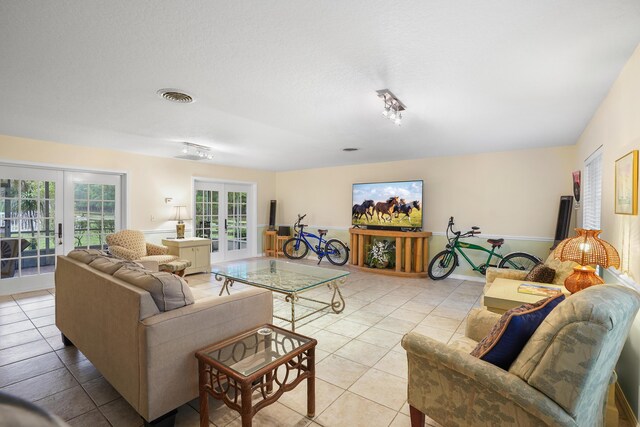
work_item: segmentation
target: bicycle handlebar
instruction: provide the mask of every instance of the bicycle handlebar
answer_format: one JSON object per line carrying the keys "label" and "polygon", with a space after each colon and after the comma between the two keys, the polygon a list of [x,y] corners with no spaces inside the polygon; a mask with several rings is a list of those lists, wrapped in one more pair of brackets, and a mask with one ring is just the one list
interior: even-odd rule
{"label": "bicycle handlebar", "polygon": [[478,229],[480,228],[476,226],[471,227],[471,230],[464,233],[463,233],[459,231],[453,231],[454,220],[454,216],[450,217],[448,225],[446,234],[448,239],[449,239],[449,231],[458,237],[471,237],[481,233],[482,232]]}
{"label": "bicycle handlebar", "polygon": [[298,214],[298,219],[294,225],[294,229],[307,227],[309,226],[305,224],[301,224],[301,221],[305,218],[307,214],[302,215]]}

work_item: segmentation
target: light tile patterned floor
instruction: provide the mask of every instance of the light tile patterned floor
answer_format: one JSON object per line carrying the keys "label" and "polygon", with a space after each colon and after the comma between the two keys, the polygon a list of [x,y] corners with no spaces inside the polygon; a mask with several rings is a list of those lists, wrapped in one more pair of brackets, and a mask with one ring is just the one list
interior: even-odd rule
{"label": "light tile patterned floor", "polygon": [[[399,341],[404,333],[414,330],[446,343],[463,334],[466,316],[470,309],[478,305],[483,283],[451,279],[435,282],[428,279],[409,279],[385,276],[341,266],[352,273],[342,288],[346,303],[345,311],[341,315],[331,314],[315,316],[298,328],[299,333],[317,338],[316,417],[312,420],[306,418],[306,387],[304,383],[294,390],[281,396],[278,402],[265,408],[254,417],[254,426],[406,426],[410,424],[406,402],[407,360]],[[114,426],[133,427],[142,425],[142,420],[81,353],[73,347],[64,347],[54,322],[54,289],[0,297],[0,389],[25,398],[51,410],[74,426]],[[241,424],[238,414],[211,399],[209,419],[212,426],[237,426]],[[196,399],[179,408],[176,426],[199,426],[198,403]],[[203,292],[217,295],[221,285],[209,275],[201,274],[188,277],[190,286]],[[332,296],[326,287],[308,292],[304,295],[328,299]],[[280,314],[287,315],[290,307],[276,297],[273,308]],[[231,292],[239,292],[244,286],[235,284]],[[322,267],[337,268],[323,262]],[[438,425],[428,419],[426,425]]]}

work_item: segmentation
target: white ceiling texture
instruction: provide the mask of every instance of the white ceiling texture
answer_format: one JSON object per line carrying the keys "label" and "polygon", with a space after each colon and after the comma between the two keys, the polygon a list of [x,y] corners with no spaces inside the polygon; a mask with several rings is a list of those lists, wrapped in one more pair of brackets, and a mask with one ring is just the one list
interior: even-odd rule
{"label": "white ceiling texture", "polygon": [[[0,134],[12,135],[171,157],[177,155],[182,140],[212,147],[214,158],[210,163],[274,170],[287,170],[337,165],[574,144],[640,40],[640,2],[636,0],[458,0],[379,1],[375,0],[185,1],[77,0],[43,1],[0,1]],[[407,107],[401,128],[381,116],[383,105],[375,90],[390,88]],[[160,88],[178,88],[192,95],[197,102],[185,105],[166,102],[155,93]],[[345,154],[344,147],[359,147],[360,151]]]}

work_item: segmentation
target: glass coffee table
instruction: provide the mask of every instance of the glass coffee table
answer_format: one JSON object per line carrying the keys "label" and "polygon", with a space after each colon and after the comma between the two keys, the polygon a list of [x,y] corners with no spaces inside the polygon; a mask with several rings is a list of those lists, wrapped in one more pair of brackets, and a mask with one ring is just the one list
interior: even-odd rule
{"label": "glass coffee table", "polygon": [[[291,318],[286,318],[274,315],[275,318],[290,322],[294,332],[296,322],[328,308],[339,314],[344,310],[345,302],[340,290],[340,285],[344,284],[350,272],[330,269],[283,261],[263,259],[241,261],[218,265],[211,269],[217,281],[223,281],[223,285],[219,295],[225,292],[229,295],[229,290],[236,281],[252,286],[263,288],[285,295],[285,301],[291,303]],[[333,290],[332,300],[328,302],[300,296],[300,294],[323,285]],[[320,305],[320,308],[296,317],[295,303],[300,300],[311,301]]]}
{"label": "glass coffee table", "polygon": [[221,342],[212,345],[196,352],[199,369],[200,422],[201,427],[209,427],[208,395],[223,402],[228,407],[241,413],[242,427],[251,427],[253,416],[261,409],[275,402],[285,392],[292,390],[303,380],[307,379],[307,417],[315,416],[315,354],[316,340],[267,324]]}

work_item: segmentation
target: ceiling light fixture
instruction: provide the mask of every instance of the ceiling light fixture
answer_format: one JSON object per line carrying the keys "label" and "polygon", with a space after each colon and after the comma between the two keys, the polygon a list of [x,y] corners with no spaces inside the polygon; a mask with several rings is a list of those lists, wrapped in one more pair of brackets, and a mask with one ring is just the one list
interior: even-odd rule
{"label": "ceiling light fixture", "polygon": [[394,122],[396,125],[400,126],[402,121],[402,116],[401,112],[406,110],[406,106],[388,89],[377,90],[378,97],[382,98],[384,102],[384,109],[382,115],[387,118]]}
{"label": "ceiling light fixture", "polygon": [[193,97],[187,94],[182,91],[175,89],[161,89],[156,92],[160,97],[166,100],[177,103],[186,104],[194,102]]}
{"label": "ceiling light fixture", "polygon": [[178,158],[192,160],[213,160],[213,155],[210,148],[205,146],[200,145],[188,142],[182,142],[183,146],[180,151],[181,155],[175,156]]}

